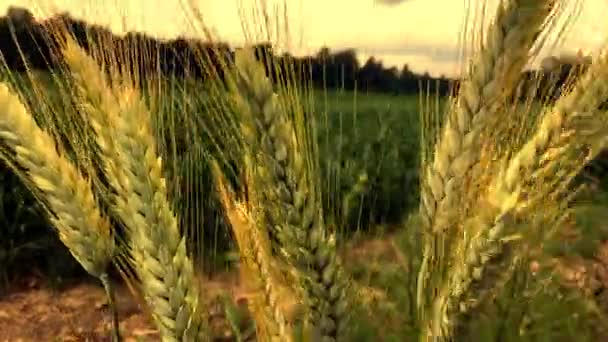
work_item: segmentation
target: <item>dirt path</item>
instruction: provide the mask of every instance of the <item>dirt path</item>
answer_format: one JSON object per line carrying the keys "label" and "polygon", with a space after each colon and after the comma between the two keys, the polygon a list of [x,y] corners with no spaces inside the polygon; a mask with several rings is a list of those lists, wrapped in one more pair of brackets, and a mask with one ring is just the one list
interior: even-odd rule
{"label": "dirt path", "polygon": [[[73,341],[84,342],[110,341],[110,313],[106,304],[105,295],[102,287],[91,281],[80,282],[60,289],[54,289],[44,284],[40,279],[30,278],[21,280],[12,287],[4,297],[0,298],[0,342],[39,342],[54,341],[69,342]],[[147,314],[126,286],[117,286],[116,294],[121,330],[125,342],[148,341],[160,341],[159,336]],[[239,288],[233,276],[225,275],[222,279],[204,280],[204,292],[210,298],[216,298],[221,292],[226,291],[238,299]],[[225,332],[225,341],[231,341],[230,332],[226,325],[220,304],[211,306],[213,321],[217,323],[215,328]]]}
{"label": "dirt path", "polygon": [[[62,289],[53,289],[41,284],[38,280],[30,279],[26,284],[26,288],[11,291],[0,302],[0,341],[6,342],[27,341],[109,341],[109,333],[110,316],[105,301],[104,291],[101,287],[89,282],[74,284]],[[147,317],[125,287],[119,287],[116,294],[122,331],[132,341],[137,341],[137,336],[146,341],[157,341],[158,337],[151,323]]]}

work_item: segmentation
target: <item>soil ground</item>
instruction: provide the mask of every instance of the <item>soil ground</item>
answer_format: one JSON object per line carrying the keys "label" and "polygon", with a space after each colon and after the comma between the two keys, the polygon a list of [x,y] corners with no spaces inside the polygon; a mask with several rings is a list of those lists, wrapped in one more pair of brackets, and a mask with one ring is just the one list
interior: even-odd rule
{"label": "soil ground", "polygon": [[[47,342],[95,342],[110,341],[110,316],[103,289],[99,284],[93,281],[78,281],[58,288],[50,287],[43,277],[31,275],[12,282],[11,287],[0,299],[0,342]],[[143,306],[129,290],[128,286],[116,284],[116,297],[122,334],[125,342],[152,341],[160,341],[158,334]],[[237,271],[218,275],[210,279],[201,279],[202,292],[208,298],[216,298],[209,305],[214,330],[221,332],[225,336],[221,341],[233,341],[221,306],[217,300],[222,293],[231,296],[235,303],[246,307],[246,291],[238,282]],[[600,247],[596,260],[586,262],[579,260],[563,260],[557,265],[566,281],[575,286],[590,289],[594,292],[608,287],[608,241]],[[400,257],[391,246],[390,239],[373,239],[350,246],[348,259],[367,260],[374,259],[381,255],[399,262]],[[608,313],[608,298],[599,299]],[[603,297],[607,296],[608,291],[603,291]]]}
{"label": "soil ground", "polygon": [[[105,298],[105,294],[102,287],[92,281],[80,281],[58,288],[52,288],[39,277],[30,276],[13,283],[5,295],[0,300],[0,342],[44,342],[48,341],[75,342],[100,342],[110,341],[111,316]],[[125,342],[148,341],[160,341],[158,334],[143,307],[125,285],[116,285],[116,299],[122,334]],[[239,297],[239,286],[234,276],[229,273],[213,279],[207,279],[201,282],[204,286],[204,293],[216,298],[223,291],[228,290],[237,301]],[[221,325],[225,325],[219,305],[211,305],[211,314],[214,321]],[[226,341],[231,340],[229,327],[221,327],[216,327],[226,332]]]}

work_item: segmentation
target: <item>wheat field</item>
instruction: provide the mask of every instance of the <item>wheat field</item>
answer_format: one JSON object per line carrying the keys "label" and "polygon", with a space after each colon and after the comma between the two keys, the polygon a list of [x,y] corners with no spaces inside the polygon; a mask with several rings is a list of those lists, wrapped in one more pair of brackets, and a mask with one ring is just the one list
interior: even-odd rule
{"label": "wheat field", "polygon": [[[128,60],[144,61],[137,47],[109,49],[107,43],[90,36],[89,49],[82,48],[60,22],[48,29],[59,42],[55,52],[64,64],[51,75],[7,73],[0,88],[0,157],[36,198],[61,241],[87,273],[98,279],[107,295],[113,322],[106,333],[116,342],[129,333],[121,330],[109,268],[116,268],[144,303],[162,341],[214,341],[221,338],[211,323],[208,295],[197,279],[209,254],[207,237],[220,231],[237,253],[239,279],[248,289],[247,312],[254,324],[255,335],[245,338],[234,323],[233,340],[282,341],[563,341],[580,340],[597,341],[608,337],[606,312],[593,294],[566,284],[556,264],[555,250],[563,249],[562,232],[573,220],[585,226],[584,219],[602,212],[602,204],[578,206],[584,186],[576,176],[607,146],[608,118],[604,105],[608,99],[608,56],[599,55],[584,74],[565,85],[561,97],[554,102],[514,101],[524,66],[537,56],[536,44],[552,43],[548,34],[564,7],[556,0],[504,0],[493,17],[492,23],[469,44],[480,46],[463,63],[463,76],[453,97],[442,99],[422,91],[420,97],[372,95],[314,90],[295,67],[262,62],[248,46],[237,50],[233,59],[219,65],[224,77],[213,76],[203,84],[184,79],[156,80],[123,67]],[[385,229],[383,249],[372,257],[357,257],[356,241],[369,240]],[[262,21],[253,23],[252,36],[269,29]],[[202,69],[208,56],[199,50]],[[390,227],[378,227],[378,222],[392,222]]]}

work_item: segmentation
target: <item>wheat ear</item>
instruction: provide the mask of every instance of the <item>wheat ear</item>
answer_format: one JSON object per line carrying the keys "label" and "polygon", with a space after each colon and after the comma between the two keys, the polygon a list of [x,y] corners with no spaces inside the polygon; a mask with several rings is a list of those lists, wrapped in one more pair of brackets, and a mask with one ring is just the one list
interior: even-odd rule
{"label": "wheat ear", "polygon": [[[276,260],[271,254],[270,242],[264,229],[260,229],[260,224],[253,221],[256,215],[251,212],[255,210],[251,203],[235,199],[235,194],[226,181],[217,162],[212,162],[212,169],[220,200],[235,236],[239,249],[241,260],[242,275],[248,285],[255,293],[262,294],[261,299],[250,301],[250,307],[255,316],[258,338],[265,340],[294,341],[294,326],[299,314],[298,308],[301,304],[297,302],[299,297],[286,284],[286,280],[279,270],[285,268],[277,264]],[[246,169],[250,171],[250,164],[246,162]],[[246,197],[251,198],[251,192]]]}
{"label": "wheat ear", "polygon": [[455,316],[469,309],[469,304],[462,298],[472,298],[471,290],[476,284],[483,283],[488,277],[486,270],[487,264],[499,262],[499,258],[512,258],[504,255],[506,245],[515,232],[508,230],[513,226],[509,219],[514,213],[536,207],[534,202],[552,194],[552,184],[531,189],[526,187],[527,181],[540,174],[543,168],[553,169],[547,164],[559,164],[560,168],[573,168],[565,171],[568,175],[574,175],[584,166],[584,160],[565,162],[565,157],[572,157],[567,153],[580,144],[595,144],[602,139],[608,131],[608,121],[598,109],[608,98],[608,58],[605,57],[593,64],[590,68],[576,84],[572,92],[559,99],[551,110],[544,115],[535,133],[529,140],[501,169],[490,185],[487,195],[487,204],[478,210],[483,213],[477,216],[476,226],[477,235],[469,237],[459,259],[455,261],[450,277],[435,304],[435,334],[445,335],[450,327],[457,321]]}
{"label": "wheat ear", "polygon": [[272,84],[266,76],[263,65],[257,62],[252,52],[248,49],[237,52],[236,59],[237,77],[230,83],[236,110],[240,115],[241,130],[246,144],[251,147],[250,155],[255,156],[255,186],[259,194],[265,222],[273,245],[293,269],[299,284],[303,288],[308,311],[306,320],[313,330],[327,340],[335,340],[345,331],[348,303],[346,293],[349,282],[338,260],[336,253],[335,241],[326,234],[320,204],[311,183],[311,179],[305,158],[306,154],[301,148],[303,142],[297,140],[293,125],[281,105],[279,97],[274,93]]}
{"label": "wheat ear", "polygon": [[103,73],[99,72],[99,67],[95,60],[88,55],[74,40],[68,40],[62,50],[62,55],[69,68],[75,90],[73,95],[78,111],[90,125],[95,133],[95,141],[102,154],[106,156],[102,166],[112,190],[120,189],[118,172],[116,168],[117,156],[117,150],[112,135],[112,128],[109,119],[105,113],[110,112],[115,113],[119,110],[113,93]]}
{"label": "wheat ear", "polygon": [[[461,188],[468,172],[479,160],[479,135],[486,127],[491,117],[505,100],[515,89],[521,73],[529,58],[529,52],[541,31],[544,23],[556,2],[548,0],[509,0],[501,2],[494,22],[489,28],[484,46],[473,61],[471,68],[461,84],[457,104],[449,113],[435,148],[433,160],[423,167],[420,209],[423,229],[425,233],[422,264],[419,273],[417,299],[420,314],[424,318],[424,309],[427,304],[426,295],[434,293],[434,289],[427,289],[431,273],[441,277],[444,271],[440,263],[445,249],[445,230],[456,222],[459,209],[458,200],[462,198]],[[432,287],[436,287],[442,280],[434,281]]]}
{"label": "wheat ear", "polygon": [[156,151],[156,143],[149,124],[150,115],[138,94],[133,88],[125,88],[117,99],[121,107],[120,115],[113,117],[116,141],[121,168],[122,186],[116,200],[116,210],[128,229],[134,261],[144,293],[153,311],[157,325],[165,341],[191,340],[206,339],[202,308],[199,301],[199,289],[194,274],[193,266],[186,249],[185,238],[180,236],[177,218],[172,209],[168,200],[165,180],[162,175],[162,162]]}
{"label": "wheat ear", "polygon": [[[101,152],[101,158],[116,193],[112,206],[115,212],[125,225],[129,236],[134,265],[141,282],[143,293],[152,311],[155,322],[164,341],[192,340],[207,339],[206,329],[203,319],[204,313],[199,302],[199,291],[191,261],[187,254],[184,238],[180,237],[177,220],[168,200],[165,180],[162,176],[162,163],[157,154],[157,149],[150,122],[150,114],[138,93],[124,82],[112,89],[103,82],[105,76],[86,53],[67,49],[68,65],[83,96],[79,99],[97,99],[87,107]],[[85,84],[93,79],[97,83]]]}
{"label": "wheat ear", "polygon": [[97,205],[90,183],[65,156],[61,154],[53,138],[39,127],[17,96],[11,93],[6,84],[0,84],[0,137],[16,154],[16,159],[19,165],[27,170],[27,174],[33,185],[42,193],[52,212],[51,221],[58,230],[60,238],[87,272],[96,277],[104,274],[113,254],[113,239],[109,221],[102,215]]}
{"label": "wheat ear", "polygon": [[71,253],[88,273],[100,279],[104,286],[114,314],[113,321],[113,341],[120,341],[118,324],[113,299],[113,292],[106,272],[114,252],[114,237],[109,220],[101,212],[92,189],[92,185],[61,151],[52,137],[38,126],[18,97],[12,93],[4,83],[0,85],[0,138],[15,154],[17,164],[24,169],[29,182],[37,191],[39,196],[47,205],[49,217],[61,240],[68,248]]}
{"label": "wheat ear", "polygon": [[[570,93],[561,97],[552,108],[545,112],[535,133],[509,161],[496,177],[491,185],[488,197],[490,202],[496,207],[504,207],[506,202],[510,205],[510,209],[527,208],[532,205],[529,201],[548,195],[551,189],[547,187],[530,189],[525,188],[526,180],[539,174],[543,168],[554,168],[557,164],[566,174],[575,174],[587,160],[592,159],[593,155],[579,156],[577,162],[564,160],[572,157],[569,153],[573,148],[583,145],[592,145],[597,146],[605,144],[605,137],[608,130],[608,117],[600,108],[608,99],[608,56],[604,56],[593,64],[575,85]],[[529,193],[534,190],[535,196],[529,196],[527,201],[521,202],[522,193]],[[593,153],[598,153],[600,149],[595,149]],[[565,172],[563,168],[572,168]]]}

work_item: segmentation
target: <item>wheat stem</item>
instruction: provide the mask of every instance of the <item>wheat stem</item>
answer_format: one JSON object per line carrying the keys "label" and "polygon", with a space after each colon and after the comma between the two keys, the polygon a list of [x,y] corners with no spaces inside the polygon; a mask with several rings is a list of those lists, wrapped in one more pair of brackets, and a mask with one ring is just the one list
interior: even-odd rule
{"label": "wheat stem", "polygon": [[116,305],[114,289],[107,273],[101,274],[100,281],[101,281],[108,300],[108,304],[110,311],[112,315],[112,341],[117,342],[121,341],[119,321],[117,306]]}

